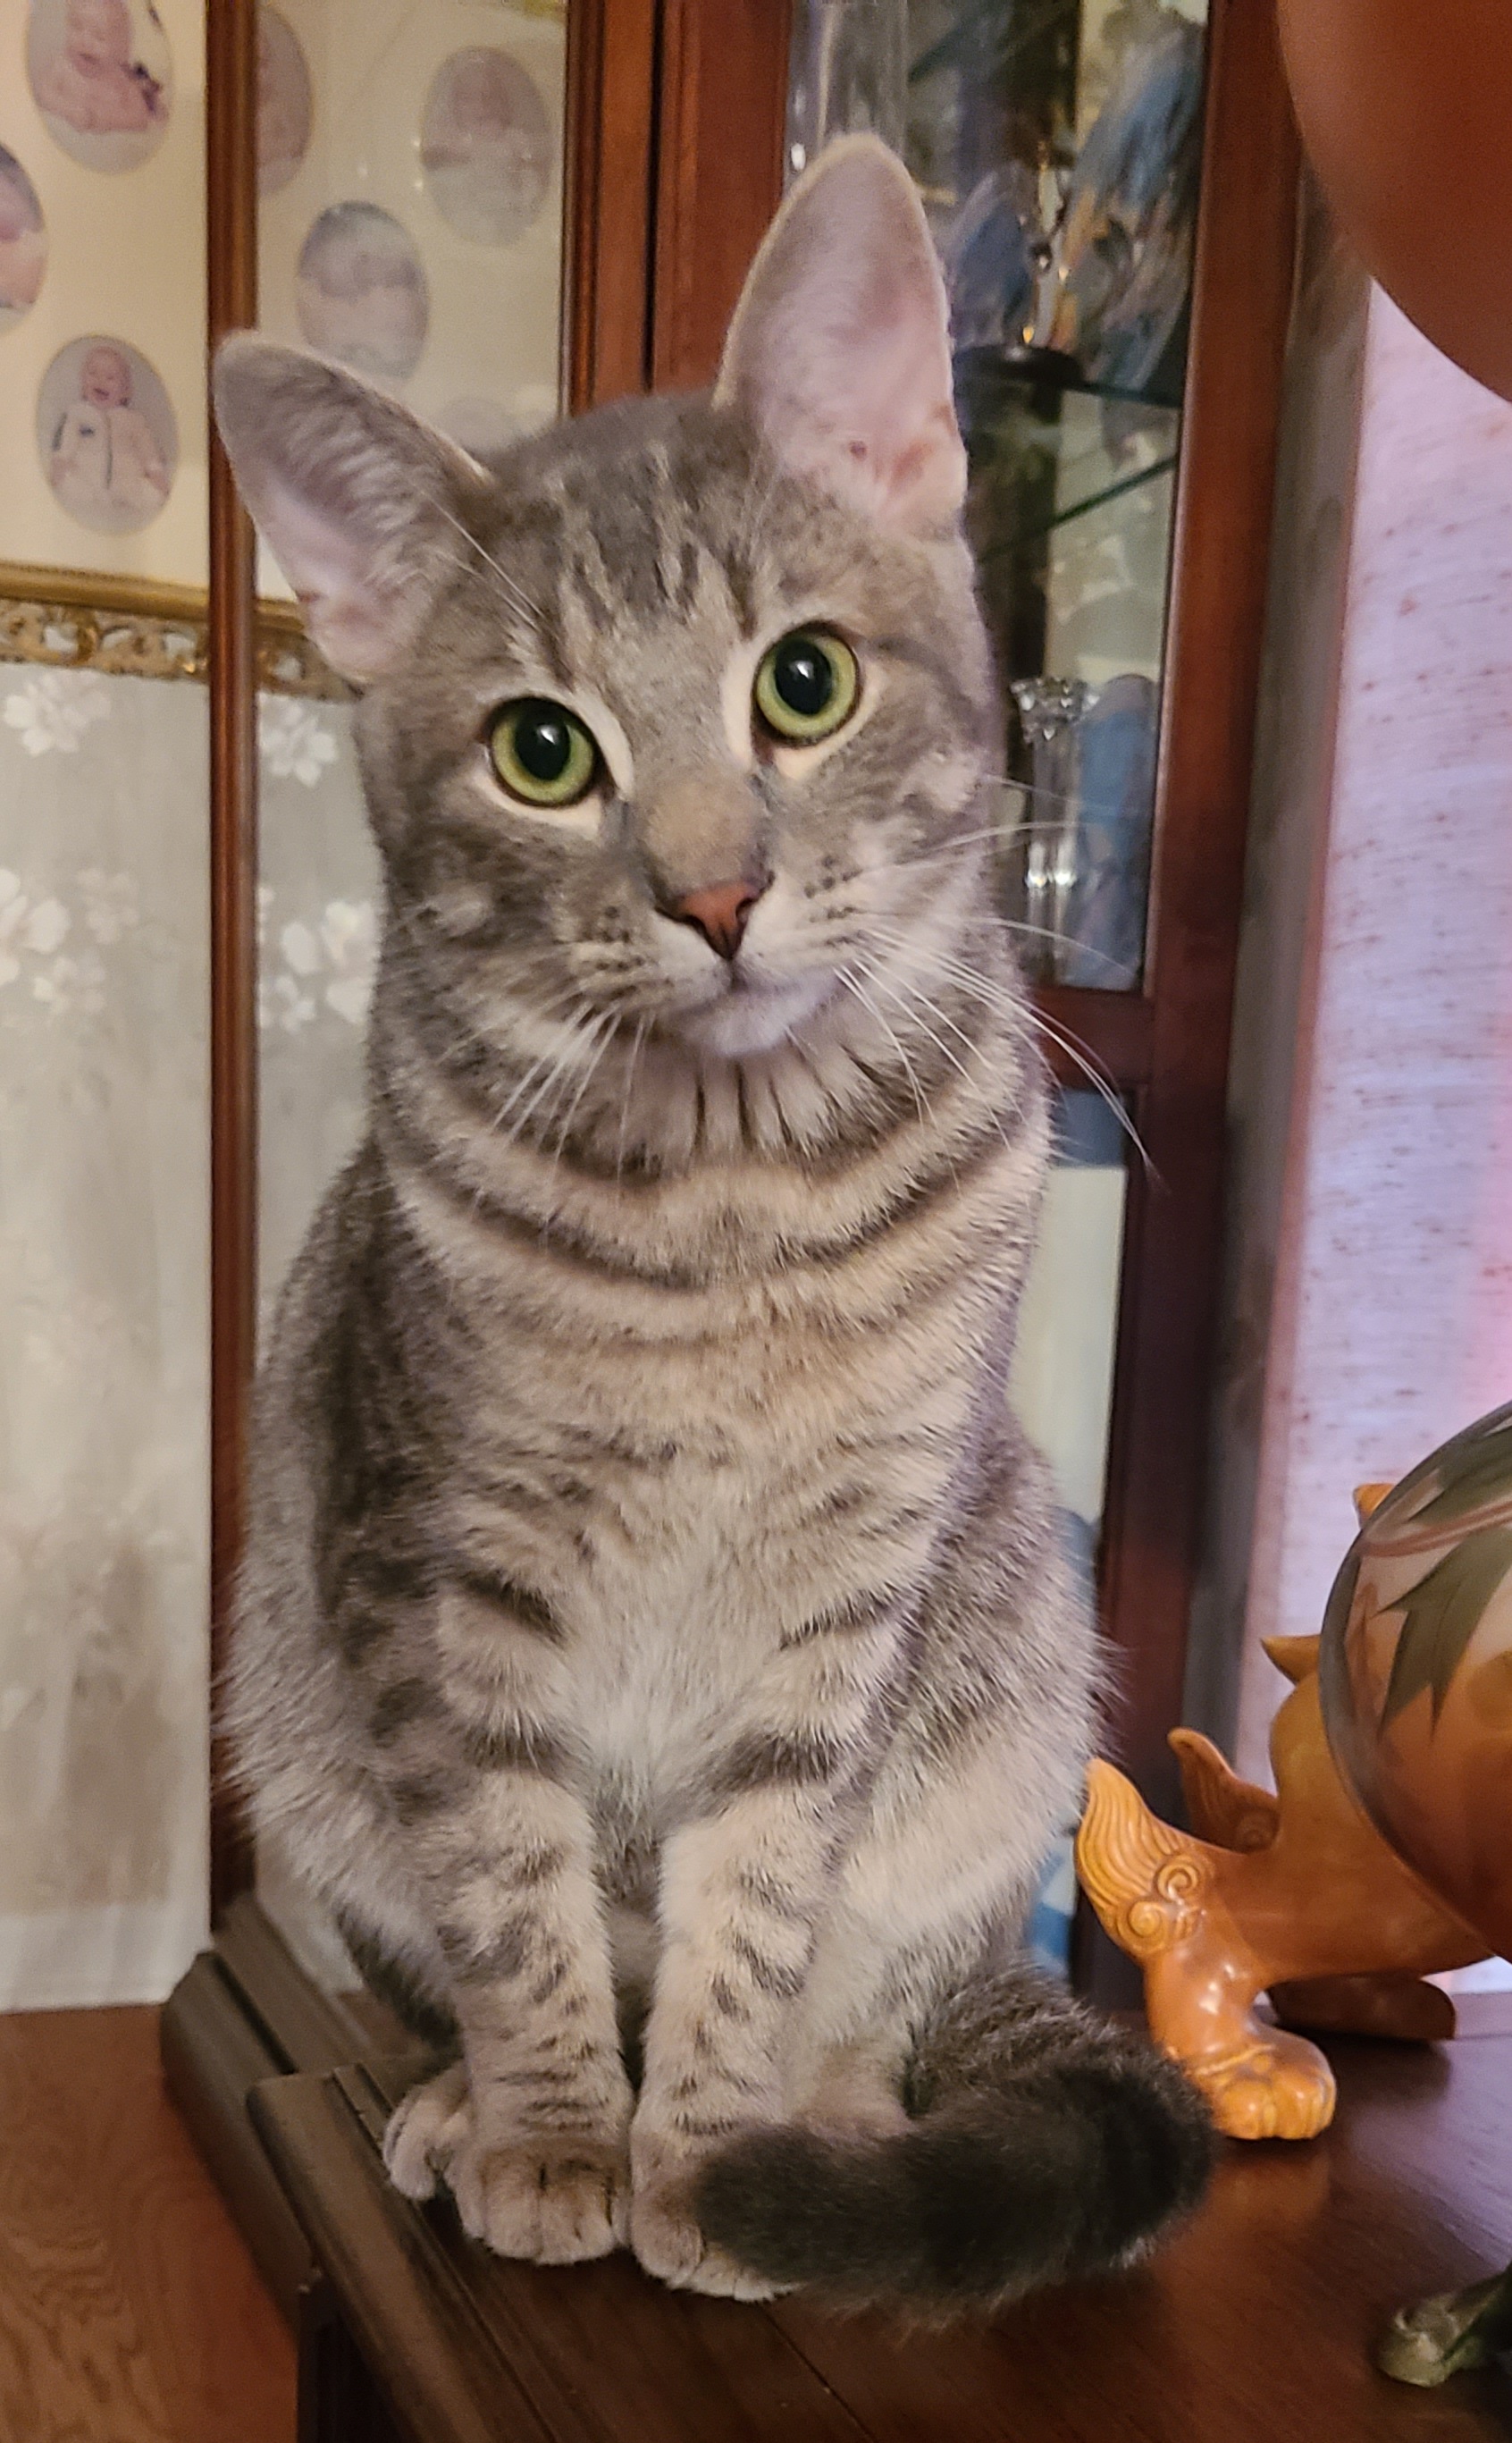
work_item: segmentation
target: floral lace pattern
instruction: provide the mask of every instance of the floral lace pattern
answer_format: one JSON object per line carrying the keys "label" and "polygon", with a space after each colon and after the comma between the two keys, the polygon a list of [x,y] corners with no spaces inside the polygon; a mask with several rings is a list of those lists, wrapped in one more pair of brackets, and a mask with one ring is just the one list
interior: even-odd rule
{"label": "floral lace pattern", "polygon": [[[205,692],[139,677],[0,665],[0,2008],[47,2006],[59,1928],[118,1920],[120,1934],[100,1952],[99,1989],[69,2000],[140,1999],[163,1992],[187,1960],[204,1914],[208,1701],[205,1619],[208,1530],[208,750]],[[327,1181],[361,1129],[361,1037],[376,956],[377,875],[360,804],[347,707],[275,696],[260,705],[263,844],[260,1222],[264,1289],[272,1295]]]}
{"label": "floral lace pattern", "polygon": [[259,701],[259,751],[264,780],[295,778],[307,788],[314,788],[337,759],[338,749],[333,728],[317,707],[290,698],[264,694]]}
{"label": "floral lace pattern", "polygon": [[206,700],[202,691],[117,674],[0,667],[0,2007],[46,2006],[66,1925],[136,1929],[97,1950],[100,1989],[77,1999],[137,1998],[180,1968],[203,1918],[205,1882],[208,1262]]}
{"label": "floral lace pattern", "polygon": [[[272,915],[277,894],[270,885],[259,890],[260,991],[259,1022],[264,1029],[277,1027],[290,1035],[298,1034],[327,1008],[355,1030],[363,1026],[371,998],[376,957],[376,917],[373,900],[331,899],[312,922],[301,917],[277,926]],[[274,966],[274,950],[283,965]]]}
{"label": "floral lace pattern", "polygon": [[[94,945],[115,946],[140,921],[133,877],[92,867],[81,870],[74,878],[72,905],[53,892],[28,886],[15,871],[0,866],[0,996],[15,983],[51,1018],[76,1009],[94,1017],[105,1006],[106,968]],[[0,997],[0,1025],[11,1015],[11,1007]],[[81,930],[92,937],[91,944],[80,946]],[[74,948],[62,950],[72,936]]]}
{"label": "floral lace pattern", "polygon": [[109,716],[110,693],[103,680],[79,672],[45,670],[30,672],[6,694],[3,707],[4,723],[18,733],[27,754],[37,757],[52,752],[76,753],[86,728]]}

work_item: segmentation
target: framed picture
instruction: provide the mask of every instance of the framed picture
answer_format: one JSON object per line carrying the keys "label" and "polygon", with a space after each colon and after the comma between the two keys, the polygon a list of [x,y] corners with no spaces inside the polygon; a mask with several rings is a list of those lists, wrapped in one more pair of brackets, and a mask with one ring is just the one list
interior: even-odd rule
{"label": "framed picture", "polygon": [[[269,336],[314,347],[391,391],[476,451],[484,453],[550,420],[558,408],[565,39],[564,0],[259,0],[259,317]],[[277,571],[264,556],[258,582],[265,597],[284,591]]]}
{"label": "framed picture", "polygon": [[0,0],[0,596],[161,615],[165,602],[188,615],[203,604],[207,575],[203,152],[204,11],[191,0]]}

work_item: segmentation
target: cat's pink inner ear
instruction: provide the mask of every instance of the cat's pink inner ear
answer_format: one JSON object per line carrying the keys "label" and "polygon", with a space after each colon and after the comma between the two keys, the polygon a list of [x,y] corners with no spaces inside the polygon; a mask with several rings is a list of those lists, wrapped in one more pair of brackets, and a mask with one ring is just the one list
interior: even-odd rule
{"label": "cat's pink inner ear", "polygon": [[418,567],[412,587],[387,571],[380,576],[377,551],[366,545],[360,531],[324,516],[311,499],[274,480],[267,483],[255,507],[258,525],[299,599],[310,635],[331,667],[359,683],[378,678],[396,664],[421,624],[428,589]]}
{"label": "cat's pink inner ear", "polygon": [[381,678],[396,669],[418,634],[455,552],[458,511],[488,480],[464,451],[387,396],[325,360],[242,334],[225,343],[216,360],[216,417],[245,498],[267,544],[301,601],[311,637],[337,671],[360,682]]}
{"label": "cat's pink inner ear", "polygon": [[953,405],[947,301],[937,255],[916,190],[899,159],[876,138],[857,136],[829,148],[788,197],[758,252],[728,336],[715,399],[749,413],[785,464],[886,527],[920,535],[941,531],[954,522],[965,492],[966,461]]}

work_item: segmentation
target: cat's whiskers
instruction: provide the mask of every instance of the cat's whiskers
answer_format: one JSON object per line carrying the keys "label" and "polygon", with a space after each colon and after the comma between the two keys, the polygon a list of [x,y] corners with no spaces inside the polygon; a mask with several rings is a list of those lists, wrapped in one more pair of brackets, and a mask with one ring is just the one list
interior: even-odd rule
{"label": "cat's whiskers", "polygon": [[553,1147],[549,1134],[553,1117],[549,1114],[542,1130],[542,1144],[554,1171],[560,1166],[574,1120],[589,1083],[598,1068],[618,1026],[618,1012],[607,1011],[599,1022],[594,1042],[584,1066],[575,1090],[556,1129]]}
{"label": "cat's whiskers", "polygon": [[927,1124],[927,1106],[917,1072],[896,1032],[857,981],[852,967],[845,967],[837,971],[837,982],[868,1012],[877,1027],[893,1047],[913,1093],[920,1125]]}
{"label": "cat's whiskers", "polygon": [[428,505],[464,539],[471,552],[475,553],[499,579],[513,606],[537,625],[544,625],[544,613],[538,604],[439,497],[427,493]]}
{"label": "cat's whiskers", "polygon": [[[1043,940],[1066,948],[1074,948],[1079,957],[1097,961],[1109,967],[1120,984],[1128,983],[1128,963],[1117,959],[1061,928],[1043,926],[994,911],[994,920],[1010,932],[1027,939]],[[944,850],[916,858],[887,861],[871,869],[872,872],[903,872],[937,864],[950,864],[953,860],[952,850]]]}
{"label": "cat's whiskers", "polygon": [[1002,1115],[982,1078],[975,1075],[919,1012],[925,1011],[954,1032],[986,1069],[987,1065],[982,1050],[926,996],[896,979],[889,984],[874,963],[865,968],[869,980],[889,1002],[903,1011],[935,1046],[976,1099],[986,1108],[1006,1146],[1010,1141]]}
{"label": "cat's whiskers", "polygon": [[1030,999],[990,982],[958,960],[940,956],[935,961],[942,976],[993,1009],[1013,1036],[1021,1038],[1026,1026],[1057,1046],[1078,1069],[1113,1115],[1152,1178],[1158,1178],[1148,1150],[1116,1090],[1084,1045],[1047,1016]]}
{"label": "cat's whiskers", "polygon": [[[511,1004],[519,1019],[553,1026],[552,1040],[531,1060],[494,1117],[493,1127],[506,1116],[542,1066],[554,1059],[561,1049],[560,1028],[591,1011],[592,1006],[574,987],[565,987],[543,1001],[522,997]],[[469,1041],[498,1059],[523,1056],[524,1045],[516,1048],[516,1039],[501,1013],[488,1027],[462,1019]]]}
{"label": "cat's whiskers", "polygon": [[648,1015],[643,1015],[638,1020],[621,1093],[621,1105],[616,1148],[615,1176],[616,1185],[622,1181],[626,1150],[626,1134],[638,1066],[647,1033],[651,1021]]}
{"label": "cat's whiskers", "polygon": [[527,1103],[503,1141],[506,1147],[514,1142],[528,1120],[567,1066],[573,1051],[586,1042],[592,1029],[593,1020],[591,1013],[586,1013],[566,1029],[566,1041],[556,1043],[536,1060],[499,1110],[489,1133],[494,1133],[515,1108],[533,1081],[544,1071],[544,1080]]}

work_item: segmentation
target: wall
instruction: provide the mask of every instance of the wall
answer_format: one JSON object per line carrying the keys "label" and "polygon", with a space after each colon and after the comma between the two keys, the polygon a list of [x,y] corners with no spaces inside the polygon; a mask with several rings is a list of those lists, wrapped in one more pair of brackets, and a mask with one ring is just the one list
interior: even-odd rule
{"label": "wall", "polygon": [[1512,412],[1448,363],[1375,291],[1366,320],[1358,456],[1344,593],[1337,729],[1300,997],[1303,1034],[1285,1153],[1267,1345],[1239,1711],[1238,1765],[1263,1776],[1266,1731],[1283,1686],[1258,1647],[1262,1635],[1311,1632],[1352,1531],[1348,1494],[1357,1480],[1395,1478],[1444,1436],[1512,1393]]}
{"label": "wall", "polygon": [[1303,181],[1298,278],[1284,377],[1228,1100],[1226,1249],[1204,1553],[1194,1602],[1184,1717],[1226,1745],[1232,1739],[1238,1702],[1289,1125],[1300,1045],[1305,1040],[1316,963],[1313,938],[1328,828],[1370,282],[1335,229],[1314,187]]}

